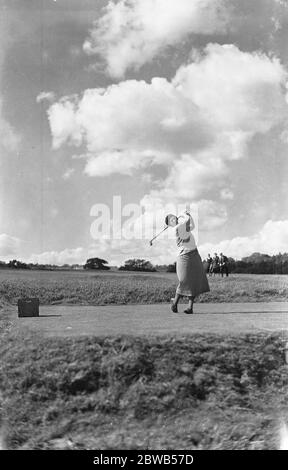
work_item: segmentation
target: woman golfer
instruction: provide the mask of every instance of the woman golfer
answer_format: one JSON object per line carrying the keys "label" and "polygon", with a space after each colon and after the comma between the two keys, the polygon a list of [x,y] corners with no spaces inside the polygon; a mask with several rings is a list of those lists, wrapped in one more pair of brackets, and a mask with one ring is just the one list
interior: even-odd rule
{"label": "woman golfer", "polygon": [[[181,297],[188,297],[189,301],[188,308],[183,311],[187,314],[193,314],[193,305],[195,297],[202,293],[210,291],[208,281],[203,266],[201,258],[197,249],[194,237],[191,232],[195,226],[194,222],[190,214],[186,211],[184,214],[169,220],[169,225],[175,227],[176,237],[176,242],[179,250],[176,265],[176,270],[179,281],[174,300],[173,298],[171,308],[174,313],[178,312],[177,306]],[[168,224],[168,220],[164,221]]]}

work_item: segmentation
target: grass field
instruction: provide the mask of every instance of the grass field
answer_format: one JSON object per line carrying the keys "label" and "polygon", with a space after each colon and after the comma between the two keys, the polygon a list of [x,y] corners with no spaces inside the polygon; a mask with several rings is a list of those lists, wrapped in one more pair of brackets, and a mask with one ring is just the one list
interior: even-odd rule
{"label": "grass field", "polygon": [[[168,302],[174,296],[177,283],[176,273],[151,273],[97,272],[61,271],[59,272],[0,270],[0,298],[16,305],[18,297],[39,297],[41,304],[71,304],[92,305],[149,303]],[[209,278],[211,292],[201,295],[198,301],[203,302],[287,301],[288,297],[288,275],[232,275],[228,278],[215,277]]]}
{"label": "grass field", "polygon": [[2,392],[2,426],[6,446],[11,449],[49,449],[63,447],[76,449],[274,449],[279,447],[279,429],[282,418],[288,415],[287,395],[288,373],[284,360],[282,335],[249,335],[220,339],[214,335],[196,335],[179,338],[134,338],[124,337],[68,339],[45,339],[39,336],[16,336],[7,333],[2,339],[0,347],[1,360],[0,377],[0,388]]}
{"label": "grass field", "polygon": [[[20,296],[39,296],[42,304],[79,304],[86,305],[167,302],[174,293],[177,282],[176,275],[156,273],[152,274],[65,272],[0,271],[0,447],[13,449],[278,449],[281,420],[288,421],[287,389],[288,381],[288,369],[284,359],[284,332],[234,335],[194,334],[182,336],[140,337],[124,336],[102,337],[46,338],[40,334],[14,328],[10,313]],[[234,275],[228,279],[214,278],[210,280],[211,292],[202,296],[200,302],[287,301],[288,276],[276,276]]]}

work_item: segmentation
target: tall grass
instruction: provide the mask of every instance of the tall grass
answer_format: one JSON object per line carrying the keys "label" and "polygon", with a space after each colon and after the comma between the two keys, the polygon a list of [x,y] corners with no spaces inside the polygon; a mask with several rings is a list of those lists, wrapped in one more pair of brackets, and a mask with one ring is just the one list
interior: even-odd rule
{"label": "tall grass", "polygon": [[[0,297],[1,298],[15,305],[19,297],[39,297],[41,304],[75,304],[90,305],[150,303],[169,302],[170,298],[174,296],[176,287],[178,282],[175,274],[165,273],[153,273],[145,274],[139,273],[105,272],[101,273],[87,272],[58,272],[14,271],[2,270],[0,274]],[[209,279],[211,291],[201,296],[197,301],[204,302],[238,302],[261,301],[286,301],[288,297],[288,276],[237,275],[233,275],[228,278],[213,277]]]}
{"label": "tall grass", "polygon": [[14,449],[46,449],[55,448],[57,441],[68,439],[70,448],[125,449],[146,449],[273,449],[278,447],[278,427],[280,416],[288,415],[287,395],[288,373],[284,360],[282,335],[248,335],[224,338],[216,335],[195,335],[176,339],[172,337],[150,338],[115,337],[111,338],[45,339],[40,336],[15,335],[11,333],[5,336],[1,342],[0,388],[5,402],[5,430],[7,447]]}

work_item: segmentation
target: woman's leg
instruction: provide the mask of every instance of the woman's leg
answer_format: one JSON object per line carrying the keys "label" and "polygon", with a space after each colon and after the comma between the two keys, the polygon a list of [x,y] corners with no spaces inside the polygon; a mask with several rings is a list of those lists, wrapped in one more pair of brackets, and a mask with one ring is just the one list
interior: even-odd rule
{"label": "woman's leg", "polygon": [[188,298],[189,300],[188,307],[184,312],[188,314],[192,314],[193,312],[193,307],[195,296],[189,296]]}
{"label": "woman's leg", "polygon": [[181,296],[181,295],[176,292],[175,295],[174,299],[172,299],[172,303],[171,308],[174,313],[177,313],[178,312],[178,308],[177,308],[179,300],[180,300]]}
{"label": "woman's leg", "polygon": [[174,305],[176,305],[177,306],[179,301],[181,297],[181,295],[177,293],[176,292],[174,299]]}

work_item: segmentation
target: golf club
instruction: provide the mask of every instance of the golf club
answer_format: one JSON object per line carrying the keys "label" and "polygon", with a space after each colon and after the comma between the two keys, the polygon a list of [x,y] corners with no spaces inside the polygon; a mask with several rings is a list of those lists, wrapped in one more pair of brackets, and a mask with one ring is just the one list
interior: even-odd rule
{"label": "golf club", "polygon": [[173,219],[174,221],[176,216],[172,214],[168,214],[165,219],[166,227],[150,240],[150,246],[154,245],[153,244],[153,241],[162,233],[169,228],[170,225],[171,227],[171,222]]}
{"label": "golf club", "polygon": [[169,226],[167,225],[164,229],[151,239],[149,243],[150,243],[150,247],[151,246],[153,245],[153,241],[162,233],[167,229],[168,229]]}

